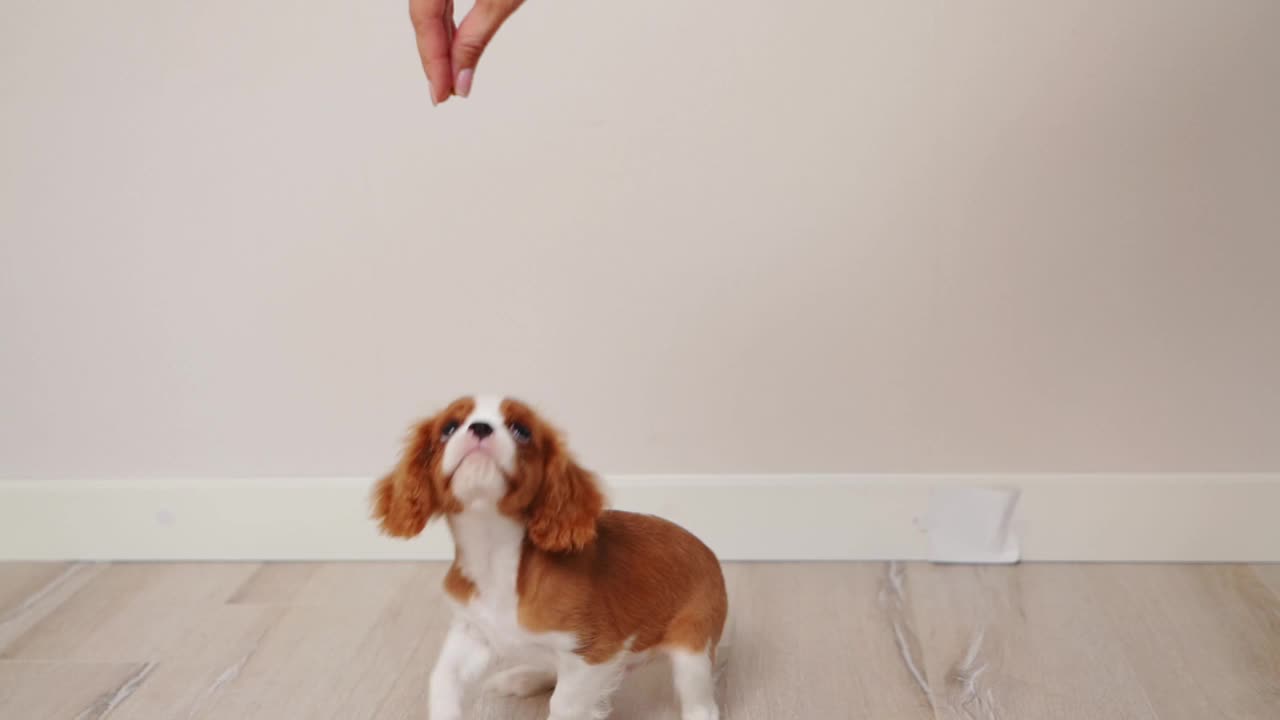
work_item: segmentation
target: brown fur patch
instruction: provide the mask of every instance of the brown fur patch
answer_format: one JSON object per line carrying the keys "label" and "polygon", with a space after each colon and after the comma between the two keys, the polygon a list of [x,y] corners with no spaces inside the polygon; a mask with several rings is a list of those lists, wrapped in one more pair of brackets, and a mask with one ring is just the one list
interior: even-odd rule
{"label": "brown fur patch", "polygon": [[450,568],[444,579],[443,584],[446,593],[459,603],[466,603],[476,594],[476,586],[462,571],[459,565],[456,561]]}
{"label": "brown fur patch", "polygon": [[571,456],[559,432],[543,420],[528,406],[516,400],[506,399],[500,407],[507,423],[519,423],[530,430],[530,440],[518,448],[517,471],[510,480],[512,488],[499,506],[501,511],[526,522],[528,537],[537,547],[550,552],[579,551],[595,539],[597,522],[604,508],[604,498],[592,474],[579,466]]}
{"label": "brown fur patch", "polygon": [[444,444],[441,433],[448,422],[462,422],[474,409],[474,401],[470,398],[461,398],[439,413],[418,423],[410,433],[402,457],[395,468],[375,485],[373,497],[373,515],[379,522],[383,533],[399,537],[413,537],[421,533],[427,522],[437,514],[457,511],[462,508],[450,491],[447,479],[440,476],[439,465]]}
{"label": "brown fur patch", "polygon": [[530,631],[570,631],[580,639],[579,653],[590,663],[604,662],[616,654],[631,637],[633,652],[667,645],[697,652],[716,647],[727,615],[727,595],[719,562],[711,550],[689,532],[661,518],[609,510],[601,517],[596,541],[577,553],[547,553],[528,543],[522,559],[517,586],[520,624]]}

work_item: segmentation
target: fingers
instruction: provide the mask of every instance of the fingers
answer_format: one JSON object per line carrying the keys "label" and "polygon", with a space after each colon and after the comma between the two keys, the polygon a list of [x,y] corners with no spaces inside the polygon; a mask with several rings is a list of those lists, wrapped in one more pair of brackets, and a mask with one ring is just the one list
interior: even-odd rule
{"label": "fingers", "polygon": [[429,81],[432,104],[444,101],[454,92],[453,75],[450,55],[453,18],[451,0],[410,0],[410,13],[422,65]]}
{"label": "fingers", "polygon": [[478,0],[459,27],[454,25],[452,0],[410,0],[410,12],[421,62],[429,83],[431,99],[434,105],[447,100],[453,93],[465,97],[470,94],[475,67],[492,37],[511,14],[522,4],[523,0]]}
{"label": "fingers", "polygon": [[463,20],[454,37],[451,61],[454,74],[453,91],[464,98],[470,94],[475,67],[491,39],[505,21],[521,4],[523,0],[477,0],[476,4]]}
{"label": "fingers", "polygon": [[446,0],[446,6],[444,18],[444,24],[446,32],[446,37],[449,48],[452,48],[457,28],[454,18],[454,5],[453,0]]}

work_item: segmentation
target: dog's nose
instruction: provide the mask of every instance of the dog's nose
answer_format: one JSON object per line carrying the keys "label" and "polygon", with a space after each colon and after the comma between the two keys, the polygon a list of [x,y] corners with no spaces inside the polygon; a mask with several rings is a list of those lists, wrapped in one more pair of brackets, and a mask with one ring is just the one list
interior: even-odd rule
{"label": "dog's nose", "polygon": [[493,428],[489,423],[481,422],[474,422],[469,425],[469,431],[481,440],[493,434]]}

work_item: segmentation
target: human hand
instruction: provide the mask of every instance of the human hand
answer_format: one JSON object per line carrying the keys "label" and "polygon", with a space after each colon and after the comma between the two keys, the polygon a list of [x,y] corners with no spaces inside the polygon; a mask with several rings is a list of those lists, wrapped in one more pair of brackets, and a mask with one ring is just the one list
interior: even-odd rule
{"label": "human hand", "polygon": [[422,65],[427,75],[433,105],[445,101],[453,94],[466,98],[470,93],[475,68],[487,45],[504,21],[522,4],[523,0],[479,0],[458,26],[454,22],[453,0],[410,0],[410,12]]}

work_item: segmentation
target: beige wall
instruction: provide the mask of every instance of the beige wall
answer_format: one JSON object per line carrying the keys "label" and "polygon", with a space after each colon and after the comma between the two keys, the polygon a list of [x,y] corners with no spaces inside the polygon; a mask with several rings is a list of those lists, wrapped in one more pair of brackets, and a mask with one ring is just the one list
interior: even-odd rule
{"label": "beige wall", "polygon": [[0,477],[370,474],[383,467],[409,418],[472,388],[521,393],[566,426],[587,463],[609,472],[1280,470],[1280,3],[1269,0],[1146,2],[780,2],[686,3],[665,10],[638,0],[530,0],[481,66],[472,100],[430,108],[400,1],[19,3],[0,10],[0,331]]}

